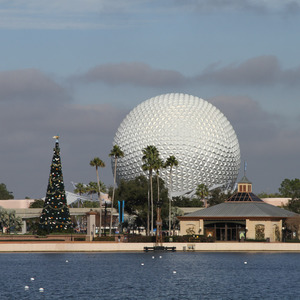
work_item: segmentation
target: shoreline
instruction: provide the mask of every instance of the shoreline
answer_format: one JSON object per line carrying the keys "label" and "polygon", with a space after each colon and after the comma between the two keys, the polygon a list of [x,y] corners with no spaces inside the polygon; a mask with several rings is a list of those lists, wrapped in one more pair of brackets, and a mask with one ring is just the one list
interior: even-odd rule
{"label": "shoreline", "polygon": [[[55,242],[51,241],[35,242],[29,242],[23,241],[21,242],[0,242],[0,253],[16,253],[53,252],[51,253],[60,252],[140,252],[144,252],[144,247],[152,247],[156,245],[152,243],[129,243],[107,242]],[[249,242],[245,243],[238,243],[219,242],[215,243],[163,243],[163,247],[176,247],[176,252],[300,252],[300,243],[268,243],[264,242],[258,243],[253,243]],[[157,251],[148,251],[153,252]]]}

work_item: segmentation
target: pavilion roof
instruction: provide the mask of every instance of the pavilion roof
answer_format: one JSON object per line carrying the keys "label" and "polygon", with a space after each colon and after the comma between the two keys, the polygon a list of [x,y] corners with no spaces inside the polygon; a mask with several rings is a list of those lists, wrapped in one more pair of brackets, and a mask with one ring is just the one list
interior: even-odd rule
{"label": "pavilion roof", "polygon": [[227,202],[223,203],[193,212],[184,216],[185,217],[224,217],[228,218],[229,217],[278,217],[285,218],[295,216],[298,214],[283,209],[263,202],[264,201],[253,201],[251,202]]}
{"label": "pavilion roof", "polygon": [[227,200],[225,201],[230,202],[264,202],[260,198],[251,192],[238,192],[233,195]]}

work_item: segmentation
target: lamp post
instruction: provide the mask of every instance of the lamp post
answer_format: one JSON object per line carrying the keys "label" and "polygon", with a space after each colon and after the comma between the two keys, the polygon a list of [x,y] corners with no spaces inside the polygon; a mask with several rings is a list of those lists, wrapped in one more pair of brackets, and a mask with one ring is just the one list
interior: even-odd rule
{"label": "lamp post", "polygon": [[106,236],[106,226],[107,212],[107,204],[105,201],[105,207],[104,222],[104,236]]}
{"label": "lamp post", "polygon": [[157,219],[156,223],[157,227],[156,232],[156,245],[162,246],[162,225],[161,212],[162,200],[160,199],[157,203]]}

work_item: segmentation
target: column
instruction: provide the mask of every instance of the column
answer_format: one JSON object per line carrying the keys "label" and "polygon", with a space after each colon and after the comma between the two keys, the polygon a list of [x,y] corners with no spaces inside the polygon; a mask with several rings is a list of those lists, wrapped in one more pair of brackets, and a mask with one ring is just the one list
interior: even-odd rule
{"label": "column", "polygon": [[26,234],[27,232],[27,226],[26,219],[23,219],[22,222],[22,234]]}
{"label": "column", "polygon": [[205,233],[204,227],[204,223],[203,219],[200,219],[199,222],[199,233],[200,235],[204,235]]}
{"label": "column", "polygon": [[93,240],[95,236],[96,224],[96,218],[97,212],[90,210],[90,211],[86,213],[87,217],[87,239],[88,241],[92,241]]}

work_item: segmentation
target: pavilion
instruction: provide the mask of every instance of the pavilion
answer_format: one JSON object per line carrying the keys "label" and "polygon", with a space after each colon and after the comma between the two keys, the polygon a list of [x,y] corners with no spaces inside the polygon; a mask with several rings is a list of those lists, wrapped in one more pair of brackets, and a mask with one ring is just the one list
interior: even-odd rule
{"label": "pavilion", "polygon": [[246,239],[257,240],[266,240],[272,242],[281,241],[284,227],[284,222],[287,218],[297,216],[297,214],[266,203],[254,194],[252,192],[252,183],[244,176],[238,184],[238,191],[225,202],[208,208],[199,210],[183,216],[179,217],[180,223],[180,235],[192,234],[199,235],[204,235],[208,237],[213,237],[218,241],[238,241]]}

